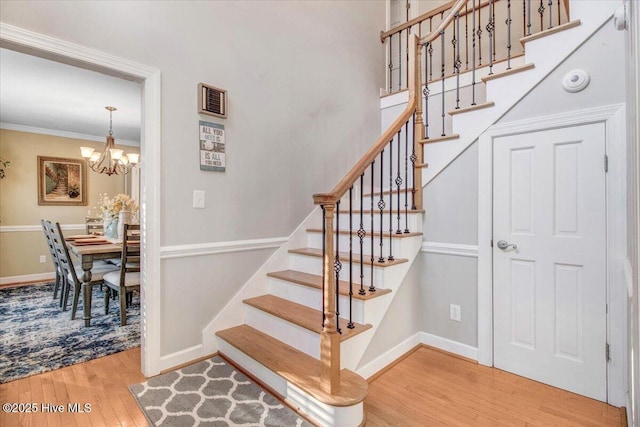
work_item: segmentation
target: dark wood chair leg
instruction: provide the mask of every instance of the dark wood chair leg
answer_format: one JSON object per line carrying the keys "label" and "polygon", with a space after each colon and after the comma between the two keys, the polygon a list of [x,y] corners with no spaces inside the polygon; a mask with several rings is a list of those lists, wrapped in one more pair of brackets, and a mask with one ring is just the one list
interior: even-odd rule
{"label": "dark wood chair leg", "polygon": [[125,326],[126,324],[126,291],[125,293],[121,287],[120,294],[120,310],[121,326]]}
{"label": "dark wood chair leg", "polygon": [[105,290],[105,298],[104,302],[105,308],[105,315],[108,314],[110,298],[111,298],[111,288],[110,288],[107,286]]}
{"label": "dark wood chair leg", "polygon": [[61,297],[61,303],[62,311],[66,311],[67,309],[69,295],[70,289],[70,283],[69,283],[67,278],[63,277],[63,289]]}
{"label": "dark wood chair leg", "polygon": [[[75,315],[76,315],[79,298],[79,297],[81,286],[80,284],[74,284],[74,291],[72,303],[72,308],[71,319],[75,321]],[[66,303],[65,301],[65,305],[66,307]]]}

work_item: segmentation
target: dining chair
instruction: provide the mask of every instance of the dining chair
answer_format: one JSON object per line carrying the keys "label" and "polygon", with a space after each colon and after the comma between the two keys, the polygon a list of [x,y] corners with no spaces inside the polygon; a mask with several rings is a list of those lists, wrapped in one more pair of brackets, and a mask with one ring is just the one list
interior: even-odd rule
{"label": "dining chair", "polygon": [[45,220],[41,218],[41,223],[45,237],[47,245],[50,251],[50,256],[54,267],[55,275],[55,282],[54,286],[53,299],[56,299],[59,290],[61,291],[60,298],[60,305],[62,305],[62,292],[61,288],[63,283],[63,280],[55,248],[53,242],[51,238],[49,227],[50,221]]}
{"label": "dining chair", "polygon": [[126,325],[126,319],[127,295],[132,295],[133,290],[139,290],[141,281],[140,276],[141,257],[140,246],[140,224],[125,224],[123,225],[122,248],[120,271],[106,273],[103,278],[106,287],[105,296],[105,314],[108,314],[110,297],[112,291],[117,291],[119,295],[120,309],[120,318],[122,326]]}
{"label": "dining chair", "polygon": [[86,234],[103,234],[103,226],[104,222],[102,217],[85,217]]}
{"label": "dining chair", "polygon": [[[73,287],[73,294],[71,320],[75,319],[82,282],[79,278],[85,273],[80,266],[75,266],[72,261],[62,231],[60,224],[56,223],[50,230],[51,238],[55,248],[62,274],[64,285],[62,309],[65,311],[67,307],[69,291]],[[102,283],[104,275],[115,270],[115,266],[105,263],[97,263],[97,260],[91,269],[92,277],[90,284],[92,286]]]}

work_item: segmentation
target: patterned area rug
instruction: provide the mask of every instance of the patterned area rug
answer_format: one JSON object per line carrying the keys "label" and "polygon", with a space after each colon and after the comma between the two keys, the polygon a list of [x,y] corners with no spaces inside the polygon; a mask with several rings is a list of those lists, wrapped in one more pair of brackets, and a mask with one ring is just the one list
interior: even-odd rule
{"label": "patterned area rug", "polygon": [[5,383],[13,380],[90,360],[135,347],[140,345],[139,308],[139,295],[134,294],[133,303],[127,310],[127,325],[123,327],[120,324],[118,300],[110,303],[109,314],[104,315],[104,295],[99,286],[94,286],[92,298],[92,318],[90,327],[85,327],[82,318],[82,296],[79,303],[79,310],[75,320],[71,321],[70,310],[62,312],[57,301],[53,299],[53,283],[39,285],[32,285],[0,289],[0,383]]}
{"label": "patterned area rug", "polygon": [[144,383],[133,385],[130,389],[152,426],[209,426],[213,427],[232,426],[271,426],[275,427],[292,426],[313,426],[293,411],[226,362],[219,355],[187,367],[150,379]]}

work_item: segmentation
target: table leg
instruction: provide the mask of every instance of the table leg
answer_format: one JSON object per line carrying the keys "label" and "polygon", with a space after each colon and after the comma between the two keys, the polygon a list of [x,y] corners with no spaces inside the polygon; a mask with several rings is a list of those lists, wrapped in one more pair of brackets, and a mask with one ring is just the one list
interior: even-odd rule
{"label": "table leg", "polygon": [[83,282],[81,287],[83,298],[83,316],[84,322],[86,327],[90,326],[91,313],[92,293],[92,288],[90,284],[92,276],[91,270],[93,262],[92,258],[90,259],[86,259],[83,256],[82,262],[82,266],[84,273],[82,278]]}

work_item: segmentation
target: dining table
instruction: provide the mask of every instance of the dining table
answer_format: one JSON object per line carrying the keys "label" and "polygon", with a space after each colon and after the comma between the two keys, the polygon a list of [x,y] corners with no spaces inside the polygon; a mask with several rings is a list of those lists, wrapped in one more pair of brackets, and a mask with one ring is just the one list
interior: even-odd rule
{"label": "dining table", "polygon": [[67,239],[67,245],[71,253],[79,258],[83,272],[82,279],[82,283],[81,290],[83,298],[83,318],[85,327],[90,326],[91,316],[92,292],[92,287],[90,284],[92,277],[92,269],[94,261],[98,260],[114,258],[118,257],[122,251],[122,245],[116,240],[111,240],[104,243],[91,243],[77,242],[72,239]]}

